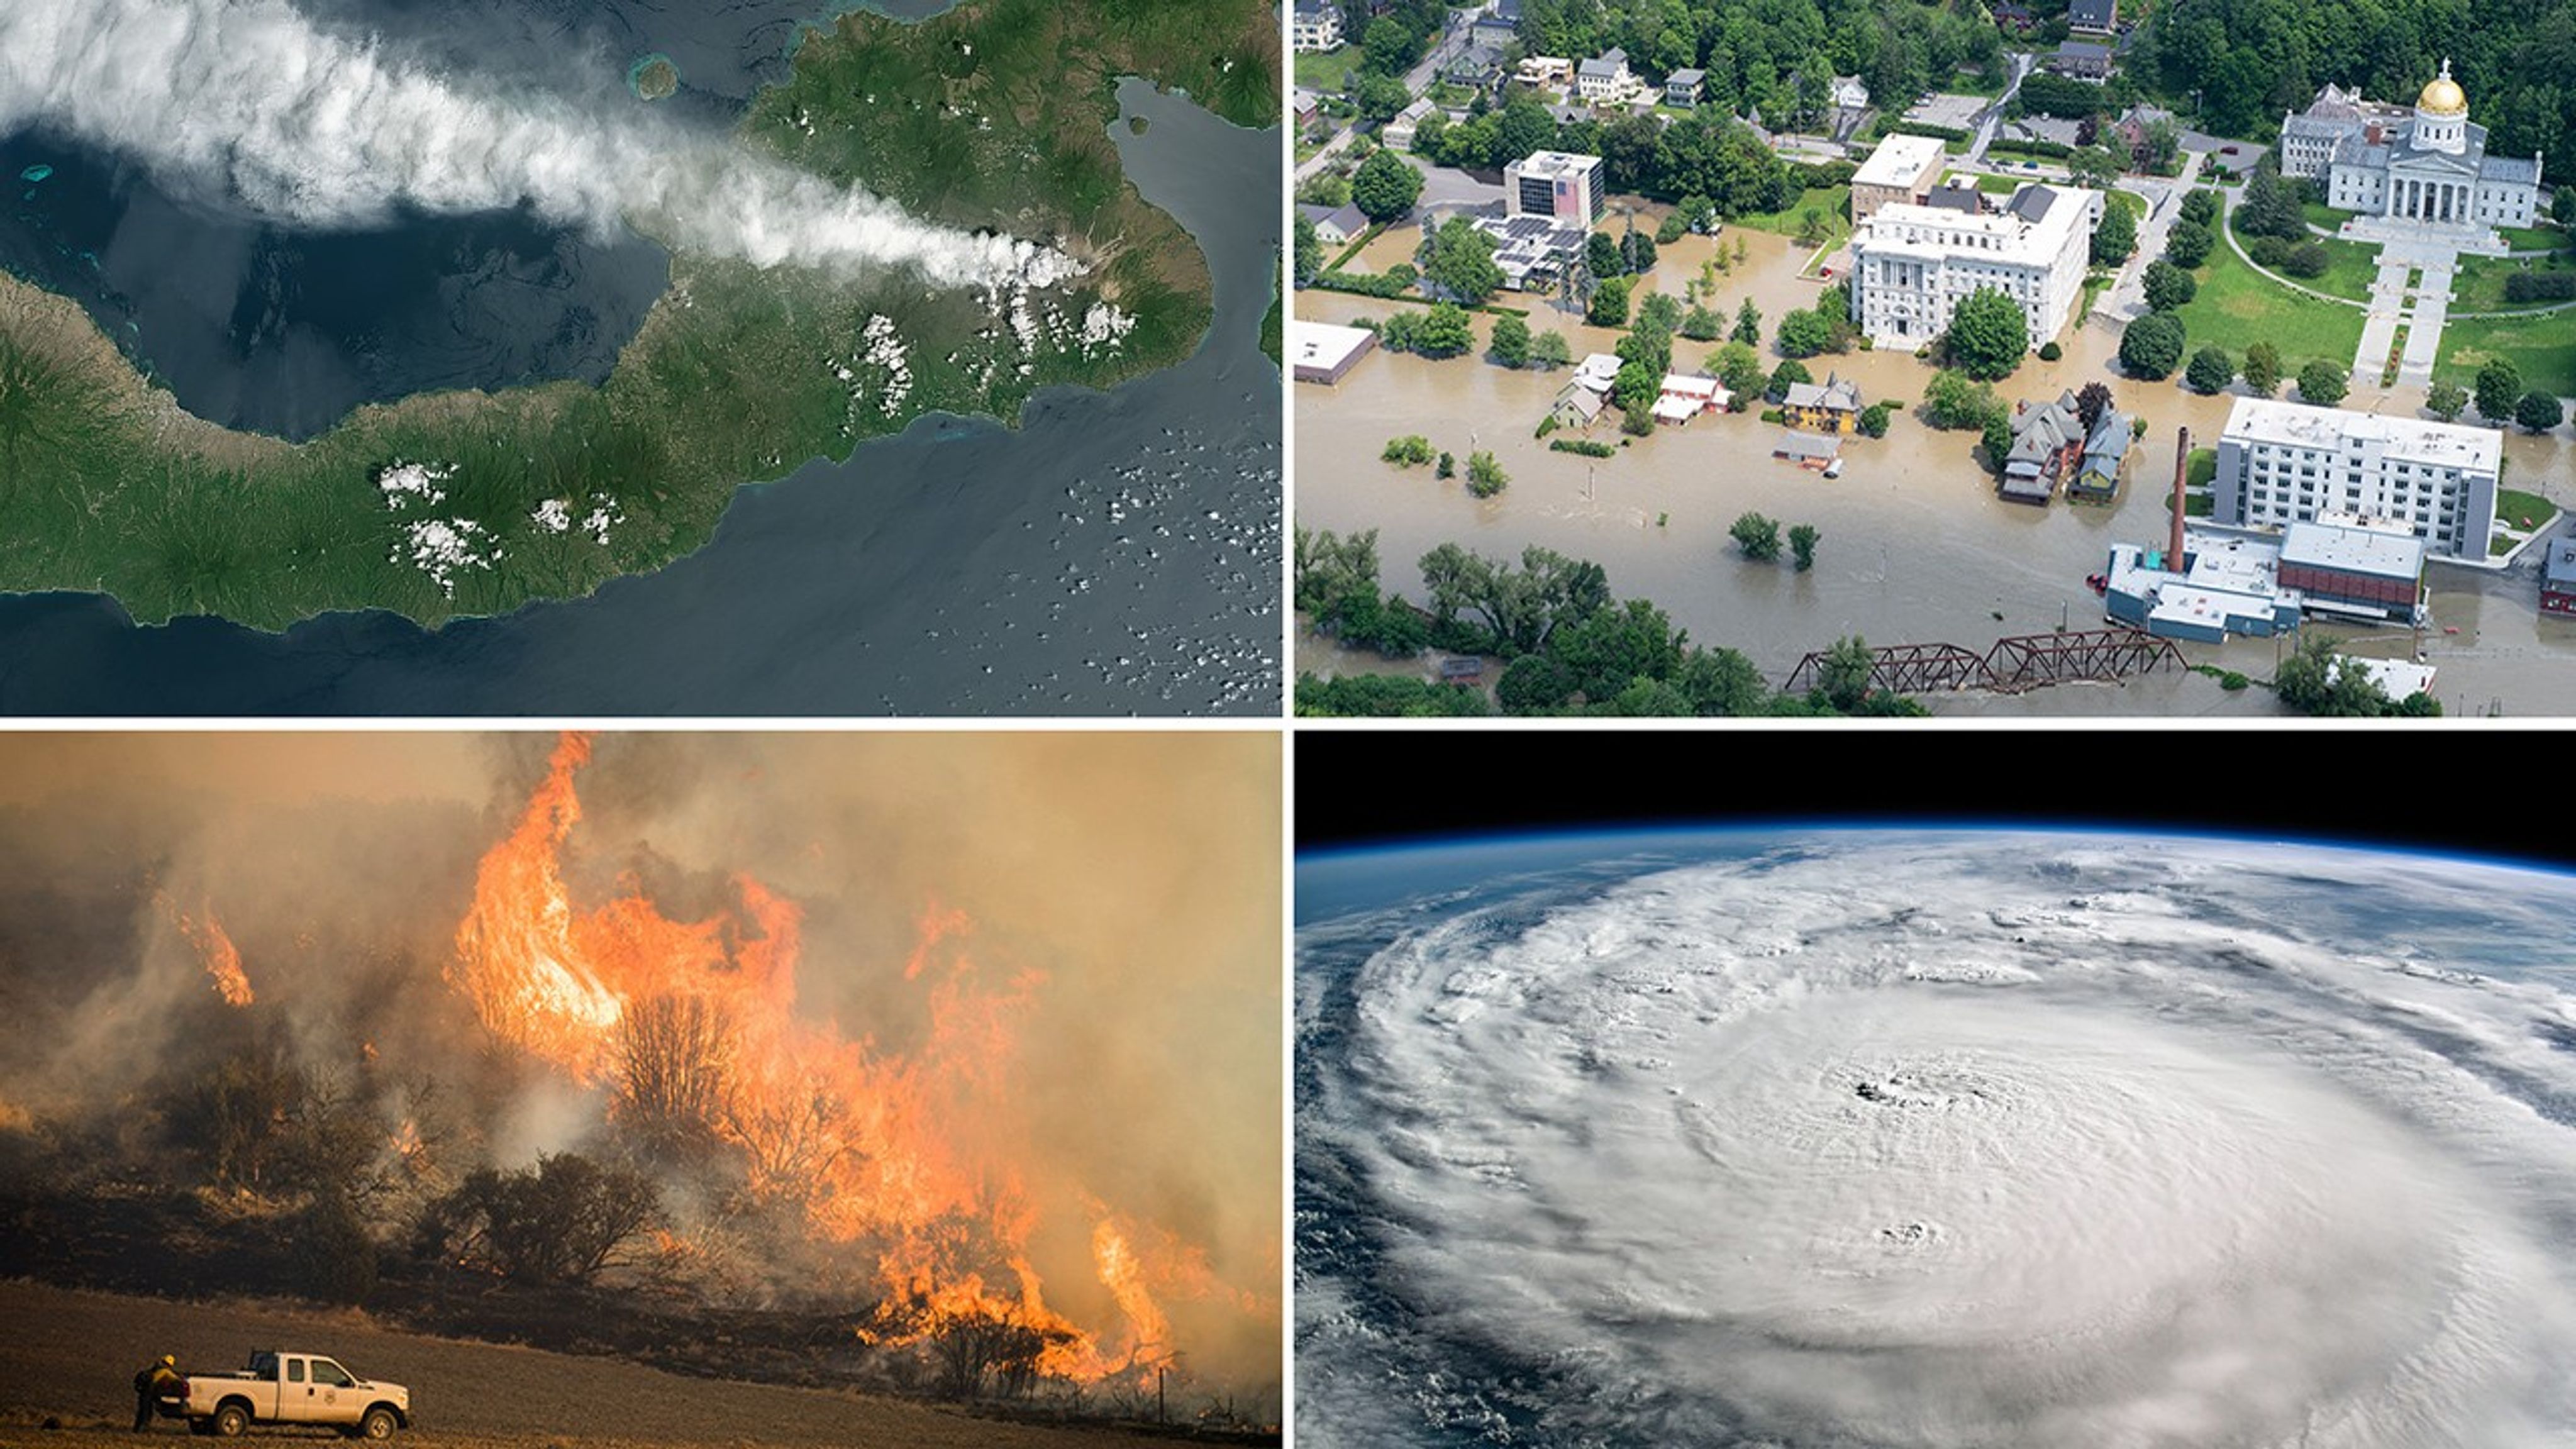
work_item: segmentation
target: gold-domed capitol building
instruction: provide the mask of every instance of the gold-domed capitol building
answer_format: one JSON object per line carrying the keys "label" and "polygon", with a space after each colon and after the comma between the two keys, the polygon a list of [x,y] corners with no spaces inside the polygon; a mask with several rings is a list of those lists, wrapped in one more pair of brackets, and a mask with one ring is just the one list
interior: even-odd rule
{"label": "gold-domed capitol building", "polygon": [[2328,84],[2305,112],[2284,116],[2280,163],[2284,174],[2318,179],[2331,206],[2365,215],[2467,232],[2532,225],[2542,209],[2542,157],[2514,158],[2486,154],[2486,128],[2469,121],[2469,100],[2444,60],[2439,74],[2425,85],[2411,109],[2369,102],[2359,95]]}

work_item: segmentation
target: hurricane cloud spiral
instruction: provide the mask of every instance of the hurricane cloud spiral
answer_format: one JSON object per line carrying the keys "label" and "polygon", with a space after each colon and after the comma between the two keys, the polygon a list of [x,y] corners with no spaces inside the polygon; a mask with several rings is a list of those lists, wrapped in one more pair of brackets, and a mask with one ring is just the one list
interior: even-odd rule
{"label": "hurricane cloud spiral", "polygon": [[1299,1442],[1899,1446],[2528,1446],[2576,1444],[2576,1210],[2576,881],[2499,867],[2319,848],[2118,837],[1828,832],[1731,839],[1692,859],[1532,879],[1302,927],[1299,942]]}
{"label": "hurricane cloud spiral", "polygon": [[167,189],[300,227],[342,229],[381,223],[403,207],[450,214],[529,207],[547,220],[605,236],[626,223],[670,246],[769,266],[789,263],[830,269],[913,268],[940,285],[1046,285],[1077,269],[1063,253],[1034,243],[929,225],[884,199],[846,190],[673,120],[599,111],[569,98],[476,84],[371,40],[325,30],[284,0],[0,0],[0,134],[38,123],[140,160]]}

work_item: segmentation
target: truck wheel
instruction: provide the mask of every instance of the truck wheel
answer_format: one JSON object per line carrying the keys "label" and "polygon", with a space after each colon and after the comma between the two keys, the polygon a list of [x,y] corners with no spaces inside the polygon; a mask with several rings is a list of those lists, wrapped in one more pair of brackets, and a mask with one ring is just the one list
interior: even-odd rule
{"label": "truck wheel", "polygon": [[360,1423],[357,1436],[365,1440],[384,1441],[392,1439],[397,1427],[396,1417],[390,1409],[380,1406],[369,1410]]}
{"label": "truck wheel", "polygon": [[245,1433],[251,1421],[251,1415],[245,1407],[238,1403],[227,1403],[219,1408],[212,1422],[212,1433],[222,1437],[237,1437]]}

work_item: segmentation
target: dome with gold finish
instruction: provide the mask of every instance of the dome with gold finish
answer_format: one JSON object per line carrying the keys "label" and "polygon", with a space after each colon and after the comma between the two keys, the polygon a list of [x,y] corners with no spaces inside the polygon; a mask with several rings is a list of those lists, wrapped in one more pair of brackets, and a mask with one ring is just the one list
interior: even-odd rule
{"label": "dome with gold finish", "polygon": [[2416,109],[2422,114],[2434,116],[2466,116],[2468,108],[2463,90],[2450,76],[2450,64],[2446,58],[2438,77],[2427,84],[2420,94]]}

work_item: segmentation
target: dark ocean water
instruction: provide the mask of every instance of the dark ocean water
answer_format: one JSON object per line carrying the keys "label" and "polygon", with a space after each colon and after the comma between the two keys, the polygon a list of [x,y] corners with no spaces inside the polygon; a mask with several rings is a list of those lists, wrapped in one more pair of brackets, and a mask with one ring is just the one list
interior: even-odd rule
{"label": "dark ocean water", "polygon": [[[112,599],[73,594],[0,597],[0,710],[22,714],[760,715],[1276,713],[1279,706],[1280,384],[1256,337],[1270,293],[1281,181],[1278,132],[1248,132],[1134,81],[1119,96],[1150,129],[1111,128],[1131,177],[1199,239],[1217,276],[1217,324],[1196,358],[1108,394],[1056,389],[1032,402],[1017,429],[945,417],[738,496],[709,548],[654,574],[615,581],[596,596],[428,631],[379,612],[323,616],[276,636],[202,618],[137,629]],[[0,148],[14,209],[0,225],[0,262],[78,298],[196,412],[303,436],[367,397],[603,373],[665,282],[665,260],[646,242],[601,243],[514,216],[426,219],[355,235],[292,235],[185,206],[121,163],[21,135]],[[635,0],[307,0],[308,12],[512,81],[610,93],[640,53],[671,56],[685,87],[667,106],[718,125],[743,96],[779,73],[814,0],[694,6]],[[56,169],[40,184],[13,180],[40,163]],[[917,17],[942,4],[875,7]]]}

